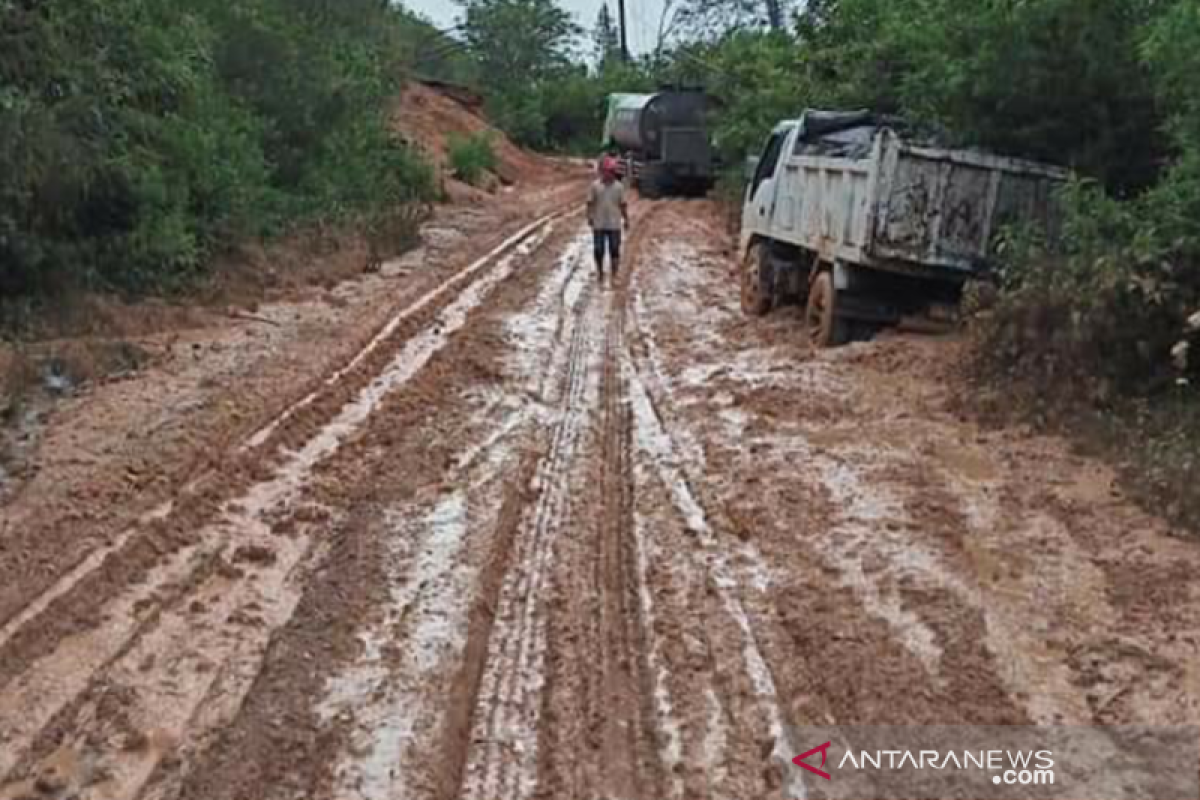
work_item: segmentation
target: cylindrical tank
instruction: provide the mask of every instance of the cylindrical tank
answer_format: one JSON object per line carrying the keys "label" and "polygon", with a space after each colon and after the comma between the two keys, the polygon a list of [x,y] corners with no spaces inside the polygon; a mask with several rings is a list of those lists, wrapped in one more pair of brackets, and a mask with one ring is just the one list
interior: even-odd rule
{"label": "cylindrical tank", "polygon": [[621,94],[610,97],[609,117],[606,129],[606,137],[624,150],[645,151],[648,139],[644,127],[647,109],[658,96],[647,94]]}
{"label": "cylindrical tank", "polygon": [[680,91],[672,90],[651,94],[615,94],[610,96],[609,111],[605,127],[605,138],[624,149],[636,151],[648,158],[659,158],[663,129],[673,127],[703,128],[707,99],[702,91]]}

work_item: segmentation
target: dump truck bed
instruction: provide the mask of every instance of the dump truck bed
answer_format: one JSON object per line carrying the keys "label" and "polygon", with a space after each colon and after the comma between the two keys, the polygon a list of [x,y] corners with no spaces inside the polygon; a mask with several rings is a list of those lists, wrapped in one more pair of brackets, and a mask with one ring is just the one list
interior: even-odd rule
{"label": "dump truck bed", "polygon": [[802,150],[799,144],[783,159],[771,223],[773,237],[813,251],[829,261],[840,261],[896,271],[936,271],[968,275],[984,268],[992,254],[995,234],[1011,223],[1030,223],[1049,232],[1059,227],[1054,192],[1067,173],[1038,163],[975,152],[909,145],[889,129],[876,132],[866,152],[855,157],[815,154]]}

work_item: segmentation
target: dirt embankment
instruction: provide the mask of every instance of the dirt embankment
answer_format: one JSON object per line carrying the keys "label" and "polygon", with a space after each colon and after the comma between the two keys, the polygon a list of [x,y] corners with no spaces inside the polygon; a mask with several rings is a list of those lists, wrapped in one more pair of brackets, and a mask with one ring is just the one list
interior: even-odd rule
{"label": "dirt embankment", "polygon": [[477,197],[487,194],[447,176],[448,152],[452,136],[485,135],[490,138],[497,157],[497,177],[502,185],[511,186],[544,180],[562,170],[560,163],[518,147],[503,132],[491,125],[482,113],[481,104],[457,93],[415,81],[406,88],[393,115],[396,129],[424,152],[442,174],[450,197]]}

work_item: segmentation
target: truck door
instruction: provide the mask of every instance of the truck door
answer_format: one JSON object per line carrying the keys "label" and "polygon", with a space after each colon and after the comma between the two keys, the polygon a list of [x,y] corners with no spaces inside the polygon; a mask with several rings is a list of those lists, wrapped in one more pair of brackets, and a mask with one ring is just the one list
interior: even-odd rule
{"label": "truck door", "polygon": [[789,131],[777,131],[769,138],[748,191],[743,216],[743,230],[751,230],[764,233],[769,231],[775,200],[776,173]]}

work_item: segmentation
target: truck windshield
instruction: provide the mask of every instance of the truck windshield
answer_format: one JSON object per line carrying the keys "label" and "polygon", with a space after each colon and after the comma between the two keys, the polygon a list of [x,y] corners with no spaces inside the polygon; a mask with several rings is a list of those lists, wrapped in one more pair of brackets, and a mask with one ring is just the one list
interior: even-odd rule
{"label": "truck windshield", "polygon": [[755,192],[763,181],[774,174],[782,151],[785,135],[784,133],[774,133],[768,141],[754,177],[751,195]]}

